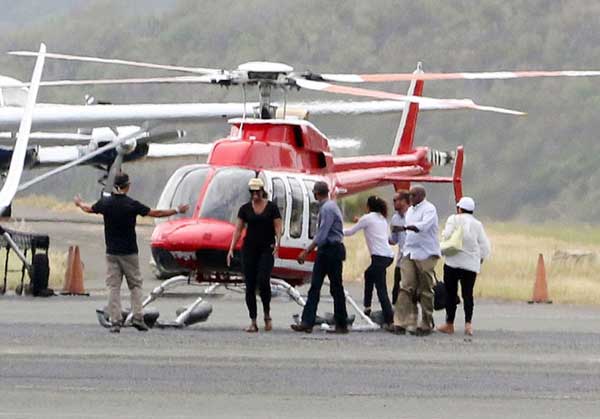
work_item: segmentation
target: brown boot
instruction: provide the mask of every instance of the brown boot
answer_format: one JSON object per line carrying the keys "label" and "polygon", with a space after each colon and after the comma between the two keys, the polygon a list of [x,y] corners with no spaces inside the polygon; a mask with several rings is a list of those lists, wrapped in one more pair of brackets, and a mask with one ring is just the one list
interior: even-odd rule
{"label": "brown boot", "polygon": [[469,322],[470,323],[465,323],[465,335],[469,336],[473,336],[473,328],[471,323]]}
{"label": "brown boot", "polygon": [[449,334],[453,334],[454,332],[454,325],[450,323],[446,323],[442,325],[437,327],[437,331],[442,333]]}

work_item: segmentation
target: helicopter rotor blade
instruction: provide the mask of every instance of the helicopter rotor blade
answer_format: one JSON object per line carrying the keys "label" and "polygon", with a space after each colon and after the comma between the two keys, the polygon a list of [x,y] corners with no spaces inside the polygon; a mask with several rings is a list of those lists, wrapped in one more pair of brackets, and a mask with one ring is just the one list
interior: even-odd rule
{"label": "helicopter rotor blade", "polygon": [[24,190],[50,177],[67,170],[73,167],[81,164],[109,150],[116,148],[121,144],[127,141],[135,138],[141,134],[145,133],[148,129],[148,126],[142,126],[140,129],[118,138],[115,140],[89,153],[84,155],[79,158],[45,173],[18,186],[18,191]]}
{"label": "helicopter rotor blade", "polygon": [[592,70],[562,70],[558,71],[508,71],[486,72],[466,72],[444,73],[409,73],[353,74],[321,74],[307,73],[308,80],[319,80],[336,82],[351,83],[382,82],[390,82],[420,80],[428,81],[435,80],[485,80],[508,79],[549,77],[581,77],[600,76],[600,71]]}
{"label": "helicopter rotor blade", "polygon": [[[179,76],[177,77],[163,77],[141,78],[104,79],[70,80],[58,80],[41,82],[39,86],[48,87],[80,86],[87,85],[110,85],[133,84],[192,84],[196,83],[211,84],[228,80],[226,78],[209,76]],[[10,87],[29,87],[30,83],[21,83],[17,85],[11,85]],[[8,87],[0,84],[0,88]]]}
{"label": "helicopter rotor blade", "polygon": [[[71,61],[79,61],[86,62],[103,63],[121,65],[137,67],[158,69],[183,72],[201,74],[223,73],[223,70],[218,69],[195,67],[180,66],[156,64],[152,63],[134,61],[117,59],[111,59],[96,57],[53,53],[49,53],[45,55],[47,58]],[[38,53],[33,51],[11,51],[7,54],[18,56],[33,57],[38,55]]]}
{"label": "helicopter rotor blade", "polygon": [[369,97],[379,99],[387,99],[415,103],[427,105],[436,104],[444,105],[450,108],[463,109],[471,109],[515,115],[525,115],[525,113],[519,111],[497,107],[478,105],[470,99],[441,99],[417,96],[409,96],[393,93],[367,89],[336,85],[328,83],[301,79],[296,79],[297,85],[308,90],[324,91],[325,92],[358,96]]}

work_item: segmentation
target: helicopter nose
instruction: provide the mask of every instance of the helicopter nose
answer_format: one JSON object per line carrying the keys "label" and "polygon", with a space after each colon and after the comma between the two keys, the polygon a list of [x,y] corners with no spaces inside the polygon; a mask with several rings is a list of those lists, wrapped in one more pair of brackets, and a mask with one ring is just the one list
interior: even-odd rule
{"label": "helicopter nose", "polygon": [[152,245],[162,247],[169,250],[182,251],[193,251],[206,248],[228,250],[235,227],[233,224],[224,221],[211,219],[186,219],[173,221],[161,224],[156,227],[152,237]]}
{"label": "helicopter nose", "polygon": [[200,271],[211,270],[221,271],[226,269],[226,257],[235,227],[232,223],[219,220],[207,219],[186,219],[182,220],[176,220],[160,224],[156,227],[152,237],[152,254],[159,270],[168,273],[176,273],[185,270],[196,270]]}

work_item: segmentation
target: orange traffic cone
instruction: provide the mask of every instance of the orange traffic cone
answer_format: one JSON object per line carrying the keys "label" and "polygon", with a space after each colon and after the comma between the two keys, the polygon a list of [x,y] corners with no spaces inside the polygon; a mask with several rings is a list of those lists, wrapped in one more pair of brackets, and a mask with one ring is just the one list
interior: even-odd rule
{"label": "orange traffic cone", "polygon": [[70,246],[69,249],[67,263],[67,268],[65,274],[65,280],[63,289],[61,293],[63,295],[90,295],[85,292],[83,284],[83,265],[81,261],[79,247],[77,246]]}
{"label": "orange traffic cone", "polygon": [[546,273],[543,255],[540,253],[538,257],[538,262],[536,272],[536,277],[533,290],[532,300],[529,301],[530,304],[535,303],[553,303],[548,297],[548,290],[546,278]]}

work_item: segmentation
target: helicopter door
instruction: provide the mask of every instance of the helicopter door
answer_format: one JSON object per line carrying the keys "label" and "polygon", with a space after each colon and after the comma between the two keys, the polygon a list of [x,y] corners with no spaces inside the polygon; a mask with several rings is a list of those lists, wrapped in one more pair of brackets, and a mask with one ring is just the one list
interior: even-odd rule
{"label": "helicopter door", "polygon": [[308,205],[308,238],[312,241],[316,235],[318,218],[319,207],[318,202],[314,196],[312,192],[314,188],[315,181],[313,180],[306,179],[303,181],[305,187]]}
{"label": "helicopter door", "polygon": [[287,218],[287,196],[286,187],[284,181],[280,178],[272,178],[272,196],[271,198],[272,202],[276,204],[278,208],[282,218],[283,235],[284,237],[286,232]]}
{"label": "helicopter door", "polygon": [[271,191],[271,200],[279,207],[283,222],[283,233],[281,243],[282,247],[305,248],[310,244],[316,230],[316,220],[318,209],[314,200],[308,192],[312,191],[312,183],[307,190],[310,181],[306,181],[292,176],[281,177],[277,176],[272,176],[270,180]]}

